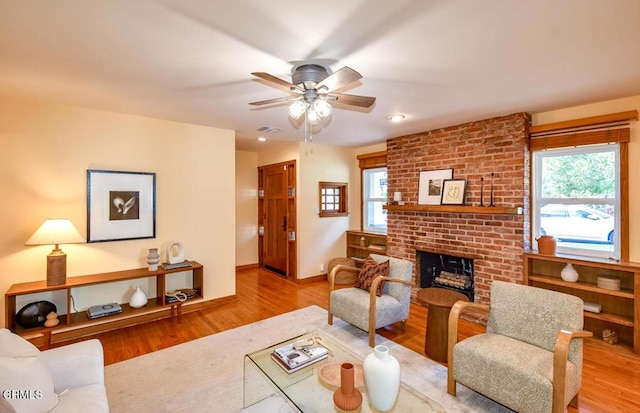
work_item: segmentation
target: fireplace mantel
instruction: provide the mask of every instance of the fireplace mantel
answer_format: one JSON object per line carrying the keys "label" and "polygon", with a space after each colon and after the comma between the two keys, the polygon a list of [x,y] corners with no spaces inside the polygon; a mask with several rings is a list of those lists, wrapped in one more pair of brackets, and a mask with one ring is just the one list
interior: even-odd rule
{"label": "fireplace mantel", "polygon": [[384,205],[383,209],[391,211],[425,212],[465,213],[474,214],[491,214],[514,215],[522,215],[523,207],[501,207],[457,205],[404,205]]}

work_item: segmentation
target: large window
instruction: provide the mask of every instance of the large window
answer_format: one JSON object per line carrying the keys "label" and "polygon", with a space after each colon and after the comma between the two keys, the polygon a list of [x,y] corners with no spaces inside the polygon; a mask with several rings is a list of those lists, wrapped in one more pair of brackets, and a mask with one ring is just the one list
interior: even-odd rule
{"label": "large window", "polygon": [[620,259],[620,153],[619,144],[607,144],[536,151],[533,156],[533,231],[535,238],[544,235],[553,235],[557,242],[557,252]]}
{"label": "large window", "polygon": [[379,167],[381,168],[363,169],[363,180],[363,231],[368,232],[386,233],[387,227],[387,211],[382,208],[388,202],[387,189],[387,167]]}

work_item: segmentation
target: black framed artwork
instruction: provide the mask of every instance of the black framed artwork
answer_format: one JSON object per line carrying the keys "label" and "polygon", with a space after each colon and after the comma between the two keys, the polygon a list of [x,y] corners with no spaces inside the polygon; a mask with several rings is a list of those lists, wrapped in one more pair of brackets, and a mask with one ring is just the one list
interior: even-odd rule
{"label": "black framed artwork", "polygon": [[98,170],[87,170],[87,242],[100,242],[152,238],[156,237],[156,173]]}

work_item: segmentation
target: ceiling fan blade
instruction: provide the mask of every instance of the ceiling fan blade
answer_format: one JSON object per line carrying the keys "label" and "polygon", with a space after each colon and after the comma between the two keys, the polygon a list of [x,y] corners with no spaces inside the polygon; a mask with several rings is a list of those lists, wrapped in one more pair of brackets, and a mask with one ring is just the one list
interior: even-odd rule
{"label": "ceiling fan blade", "polygon": [[347,85],[358,80],[363,77],[357,72],[349,67],[345,66],[326,78],[320,82],[314,87],[318,90],[323,87],[327,87],[326,93],[327,93]]}
{"label": "ceiling fan blade", "polygon": [[248,103],[251,105],[257,105],[255,106],[261,105],[265,105],[275,103],[285,102],[289,100],[296,99],[293,97],[280,97],[282,98],[277,98],[260,101],[252,102]]}
{"label": "ceiling fan blade", "polygon": [[329,99],[334,100],[339,103],[349,105],[362,107],[366,108],[370,107],[375,103],[376,99],[375,97],[363,96],[347,94],[333,93],[328,95]]}
{"label": "ceiling fan blade", "polygon": [[291,92],[296,90],[300,90],[300,88],[293,84],[272,75],[264,72],[252,72],[251,74],[264,80],[271,83],[275,87],[282,89],[288,92]]}

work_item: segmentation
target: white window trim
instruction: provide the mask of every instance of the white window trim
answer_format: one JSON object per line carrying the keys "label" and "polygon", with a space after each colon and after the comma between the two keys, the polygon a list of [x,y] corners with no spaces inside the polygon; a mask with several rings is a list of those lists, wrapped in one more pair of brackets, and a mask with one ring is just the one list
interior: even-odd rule
{"label": "white window trim", "polygon": [[[600,145],[554,149],[533,152],[533,179],[532,186],[533,190],[532,209],[532,228],[533,238],[536,239],[540,237],[540,205],[550,203],[575,204],[613,204],[615,208],[614,245],[614,249],[612,252],[572,248],[561,246],[556,247],[556,252],[577,255],[588,257],[594,257],[616,259],[620,259],[621,254],[620,231],[620,165],[620,144],[612,144]],[[543,157],[570,154],[574,154],[582,152],[592,153],[597,152],[608,152],[612,150],[612,145],[615,155],[615,160],[616,164],[615,173],[615,191],[616,195],[614,199],[608,198],[582,198],[578,199],[560,198],[542,198],[541,187],[538,183],[541,182],[541,165]]]}
{"label": "white window trim", "polygon": [[363,186],[362,195],[363,199],[362,212],[362,218],[363,232],[367,232],[381,234],[387,234],[387,228],[382,229],[380,228],[373,228],[368,226],[369,219],[368,214],[368,210],[367,206],[369,202],[380,202],[384,203],[387,202],[387,198],[368,198],[369,190],[368,192],[369,184],[368,179],[366,179],[367,173],[373,173],[384,170],[388,172],[387,167],[386,166],[382,167],[372,168],[362,170],[362,178]]}

